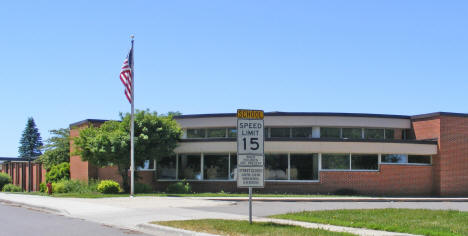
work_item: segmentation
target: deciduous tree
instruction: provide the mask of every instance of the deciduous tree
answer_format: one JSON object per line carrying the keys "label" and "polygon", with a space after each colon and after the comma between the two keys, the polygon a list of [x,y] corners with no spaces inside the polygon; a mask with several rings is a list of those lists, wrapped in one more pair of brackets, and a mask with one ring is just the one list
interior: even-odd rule
{"label": "deciduous tree", "polygon": [[68,128],[60,128],[62,129],[50,130],[52,136],[46,140],[46,143],[42,149],[45,152],[41,155],[40,160],[46,169],[49,170],[52,166],[57,165],[64,162],[69,162],[70,156],[70,144],[69,133],[70,133]]}
{"label": "deciduous tree", "polygon": [[[128,171],[130,167],[130,114],[121,114],[121,121],[107,121],[99,127],[91,127],[81,130],[79,136],[75,138],[75,142],[77,153],[83,161],[88,161],[92,164],[100,167],[114,165],[118,167],[118,170],[123,180],[124,188],[127,192],[129,188],[128,181]],[[135,166],[142,166],[145,160],[152,160],[171,155],[182,132],[175,120],[170,116],[159,116],[156,112],[142,111],[136,111],[135,118],[135,136],[134,140],[135,146]]]}

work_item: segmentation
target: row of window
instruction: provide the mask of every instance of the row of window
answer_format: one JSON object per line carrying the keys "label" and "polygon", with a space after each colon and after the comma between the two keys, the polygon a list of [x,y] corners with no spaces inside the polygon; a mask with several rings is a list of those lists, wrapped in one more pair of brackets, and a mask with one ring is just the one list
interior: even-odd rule
{"label": "row of window", "polygon": [[[304,127],[282,128],[277,128],[265,127],[264,138],[320,138],[343,139],[374,139],[378,140],[385,139],[389,140],[394,139],[400,139],[404,138],[401,134],[395,135],[395,129],[375,128],[349,128],[327,127]],[[186,134],[187,138],[233,138],[237,137],[237,132],[236,128],[203,128],[199,129],[187,129]]]}
{"label": "row of window", "polygon": [[371,128],[340,128],[324,127],[320,127],[320,137],[325,138],[330,138],[353,139],[386,139],[390,140],[395,139],[402,139],[402,137],[395,137],[395,129]]}
{"label": "row of window", "polygon": [[[322,154],[322,169],[325,170],[378,170],[378,154]],[[381,163],[388,164],[431,164],[431,156],[425,155],[416,155],[394,154],[381,154]]]}
{"label": "row of window", "polygon": [[[379,162],[379,154],[349,154],[327,153],[321,154],[321,164],[319,158],[319,154],[315,153],[311,154],[265,154],[265,167],[264,178],[267,180],[318,180],[318,176],[319,170],[335,170],[350,171],[348,170],[373,171],[378,170]],[[156,170],[156,178],[166,180],[184,179],[191,180],[233,180],[237,179],[237,157],[235,153],[228,153],[224,154],[180,154],[176,157],[166,157],[157,161],[155,167],[148,161],[143,169],[149,169]],[[382,154],[380,163],[385,164],[431,164],[431,157],[424,155]]]}

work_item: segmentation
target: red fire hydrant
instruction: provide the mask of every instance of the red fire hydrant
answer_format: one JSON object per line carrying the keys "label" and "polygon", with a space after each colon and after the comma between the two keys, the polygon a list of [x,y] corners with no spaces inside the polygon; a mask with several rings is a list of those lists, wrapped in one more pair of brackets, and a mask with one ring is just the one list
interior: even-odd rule
{"label": "red fire hydrant", "polygon": [[50,183],[47,183],[46,187],[47,185],[48,194],[51,195],[52,195],[52,191],[53,193],[52,188],[52,183],[48,182]]}

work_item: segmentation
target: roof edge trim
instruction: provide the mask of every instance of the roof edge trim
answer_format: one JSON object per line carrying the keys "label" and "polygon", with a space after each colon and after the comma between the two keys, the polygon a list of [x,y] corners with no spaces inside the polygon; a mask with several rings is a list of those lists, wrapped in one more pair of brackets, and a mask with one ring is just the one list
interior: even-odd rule
{"label": "roof edge trim", "polygon": [[69,125],[70,128],[84,124],[89,123],[103,123],[107,121],[108,121],[110,120],[96,119],[87,119],[73,123]]}
{"label": "roof edge trim", "polygon": [[[379,114],[357,113],[344,113],[322,112],[265,112],[264,115],[267,116],[331,116],[354,117],[359,117],[380,118],[384,118],[405,119],[410,119],[412,116],[401,115]],[[213,113],[211,114],[194,114],[174,116],[175,119],[200,118],[204,118],[225,117],[236,117],[236,113]]]}
{"label": "roof edge trim", "polygon": [[435,112],[433,113],[429,113],[418,115],[411,116],[411,119],[414,120],[424,119],[433,118],[439,116],[445,116],[462,117],[468,117],[468,115],[467,113],[463,113],[445,112]]}

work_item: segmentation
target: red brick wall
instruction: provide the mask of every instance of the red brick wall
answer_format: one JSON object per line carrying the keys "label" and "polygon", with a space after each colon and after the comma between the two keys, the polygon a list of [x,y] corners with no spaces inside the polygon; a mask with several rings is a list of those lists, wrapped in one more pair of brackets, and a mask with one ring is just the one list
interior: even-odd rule
{"label": "red brick wall", "polygon": [[80,156],[72,154],[76,151],[76,150],[74,146],[74,142],[73,138],[78,137],[79,135],[79,130],[84,128],[88,126],[81,126],[79,127],[74,127],[70,129],[70,178],[74,180],[88,181],[89,177],[88,170],[88,162],[86,162],[82,161]]}
{"label": "red brick wall", "polygon": [[[350,189],[355,191],[359,194],[369,195],[402,196],[424,196],[431,195],[432,191],[432,166],[403,165],[380,165],[380,171],[371,172],[367,171],[324,171],[320,172],[320,182],[272,182],[266,181],[264,189],[256,189],[255,192],[275,193],[324,194],[331,194],[341,189]],[[226,192],[246,192],[248,189],[238,189],[235,181],[189,181],[194,192],[219,192],[222,190]],[[176,181],[156,181],[154,186],[157,191],[165,191],[168,185]]]}
{"label": "red brick wall", "polygon": [[441,119],[440,154],[442,158],[440,160],[440,194],[446,196],[468,196],[468,117],[442,116]]}
{"label": "red brick wall", "polygon": [[352,189],[361,194],[380,195],[384,195],[388,196],[395,195],[407,195],[411,196],[430,195],[432,192],[432,184],[433,180],[432,175],[432,166],[402,165],[384,165],[380,165],[380,172],[321,172],[321,180],[323,188],[326,192],[333,192],[339,189]]}
{"label": "red brick wall", "polygon": [[441,115],[424,119],[413,120],[413,126],[415,133],[417,139],[427,139],[434,138],[438,140],[438,155],[432,156],[434,176],[434,194],[444,196],[468,196],[468,117],[452,115]]}
{"label": "red brick wall", "polygon": [[41,167],[41,183],[46,181],[46,169],[43,167]]}
{"label": "red brick wall", "polygon": [[416,139],[420,140],[423,139],[436,139],[438,142],[438,148],[437,155],[432,155],[433,177],[433,189],[432,191],[433,195],[440,195],[440,185],[441,187],[440,178],[440,158],[441,160],[440,152],[441,154],[440,145],[440,116],[430,118],[426,119],[413,120],[412,122],[413,130],[415,134]]}
{"label": "red brick wall", "polygon": [[97,173],[97,178],[101,180],[113,180],[117,182],[122,186],[123,181],[121,176],[118,172],[117,167],[113,166],[109,166],[109,167],[98,168]]}
{"label": "red brick wall", "polygon": [[439,116],[427,119],[413,120],[412,124],[415,135],[417,140],[428,139],[438,139],[440,136],[440,116]]}
{"label": "red brick wall", "polygon": [[85,124],[80,125],[76,127],[72,127],[70,130],[70,178],[74,180],[79,180],[87,182],[90,179],[94,179],[98,178],[97,168],[91,165],[86,161],[82,161],[80,155],[74,155],[75,149],[74,142],[73,138],[78,137],[80,130],[88,127],[91,125],[100,125],[98,124],[83,123]]}
{"label": "red brick wall", "polygon": [[152,185],[154,177],[154,171],[139,171],[135,172],[137,173],[139,178],[135,180],[135,182],[144,183],[150,185]]}
{"label": "red brick wall", "polygon": [[[39,191],[39,187],[40,183],[45,182],[45,171],[43,169],[41,164],[31,163],[32,174],[32,178],[29,180],[29,166],[27,162],[10,162],[1,164],[3,169],[0,172],[4,173],[8,173],[12,179],[12,183],[20,187],[26,191],[29,189],[30,181],[32,186],[32,191]],[[38,175],[39,171],[43,172],[42,176]],[[8,164],[8,169],[7,167]]]}
{"label": "red brick wall", "polygon": [[[117,182],[122,186],[123,182],[121,175],[118,172],[117,167],[113,166],[109,166],[109,167],[98,168],[97,170],[98,174],[97,175],[100,180],[108,179],[113,180]],[[144,183],[150,185],[152,185],[154,176],[154,171],[136,171],[134,176],[138,175],[138,179],[135,179],[135,182]],[[130,181],[130,172],[128,172],[129,179]]]}

